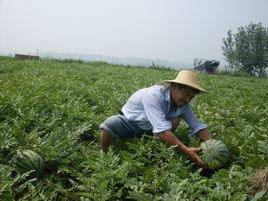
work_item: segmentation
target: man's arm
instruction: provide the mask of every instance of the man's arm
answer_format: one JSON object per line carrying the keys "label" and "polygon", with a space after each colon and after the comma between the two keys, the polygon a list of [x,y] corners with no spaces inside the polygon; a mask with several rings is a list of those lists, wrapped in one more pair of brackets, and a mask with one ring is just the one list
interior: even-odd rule
{"label": "man's arm", "polygon": [[[192,110],[191,106],[188,104],[187,106],[186,104],[184,111],[183,109],[182,118],[186,121],[187,125],[189,125],[191,127],[192,131],[191,137],[196,136],[196,134],[203,130],[207,128],[207,125],[199,121],[196,116]],[[199,139],[203,140],[201,135],[201,138]]]}
{"label": "man's arm", "polygon": [[181,142],[171,131],[165,131],[159,134],[159,136],[160,140],[169,144],[170,145],[176,145],[176,147],[175,148],[182,153],[190,158],[190,160],[191,160],[197,163],[200,167],[205,168],[205,164],[204,163],[198,155],[197,153],[202,149],[200,148],[194,148],[188,147]]}
{"label": "man's arm", "polygon": [[207,128],[205,129],[203,129],[199,131],[196,135],[199,140],[204,141],[212,139],[212,137]]}

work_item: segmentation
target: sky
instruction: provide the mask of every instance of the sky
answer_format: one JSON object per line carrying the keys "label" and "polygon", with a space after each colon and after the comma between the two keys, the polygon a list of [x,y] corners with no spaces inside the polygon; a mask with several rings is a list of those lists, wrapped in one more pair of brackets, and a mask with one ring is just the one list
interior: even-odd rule
{"label": "sky", "polygon": [[262,23],[263,26],[268,27],[268,0],[0,0],[0,53],[11,53],[34,54],[44,52],[59,52],[101,55],[124,58],[129,57],[156,59],[193,63],[194,58],[214,59],[224,63],[221,47],[223,38],[227,37],[227,31],[231,30],[236,34],[238,26],[246,26],[251,23]]}

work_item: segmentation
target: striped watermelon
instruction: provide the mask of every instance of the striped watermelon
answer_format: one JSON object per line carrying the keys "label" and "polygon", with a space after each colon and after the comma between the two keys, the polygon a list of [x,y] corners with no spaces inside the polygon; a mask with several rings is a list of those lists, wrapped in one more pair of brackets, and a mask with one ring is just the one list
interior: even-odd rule
{"label": "striped watermelon", "polygon": [[22,151],[18,150],[17,151],[13,159],[13,164],[16,171],[20,174],[33,170],[36,170],[29,175],[32,177],[40,177],[43,175],[44,169],[45,164],[43,159],[42,159],[40,155],[39,155],[35,152],[31,150],[26,150]]}
{"label": "striped watermelon", "polygon": [[201,153],[201,157],[204,162],[208,168],[212,170],[216,170],[222,167],[228,162],[230,155],[228,149],[224,143],[220,140],[208,140],[200,144],[202,149]]}

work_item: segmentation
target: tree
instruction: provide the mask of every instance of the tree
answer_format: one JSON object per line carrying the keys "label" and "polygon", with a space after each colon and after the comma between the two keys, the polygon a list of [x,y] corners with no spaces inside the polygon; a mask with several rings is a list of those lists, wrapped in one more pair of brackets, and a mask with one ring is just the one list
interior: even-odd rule
{"label": "tree", "polygon": [[227,38],[223,38],[223,44],[222,48],[224,57],[229,64],[230,68],[234,69],[238,71],[241,71],[260,76],[265,76],[265,70],[268,65],[268,29],[262,26],[261,23],[257,24],[252,23],[245,27],[238,27],[238,32],[233,35],[230,29],[227,33]]}

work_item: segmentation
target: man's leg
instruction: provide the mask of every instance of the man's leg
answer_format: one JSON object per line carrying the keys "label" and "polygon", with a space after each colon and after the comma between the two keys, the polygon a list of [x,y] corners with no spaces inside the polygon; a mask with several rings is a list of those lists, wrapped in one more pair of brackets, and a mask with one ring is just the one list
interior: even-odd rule
{"label": "man's leg", "polygon": [[100,132],[101,132],[100,139],[101,143],[101,147],[102,151],[107,152],[109,147],[113,142],[113,140],[111,136],[110,136],[108,132],[103,129],[101,129]]}
{"label": "man's leg", "polygon": [[125,116],[121,115],[115,115],[106,119],[100,126],[100,134],[101,148],[103,151],[107,151],[110,145],[117,139],[126,139],[136,137],[140,137],[144,132],[144,130],[140,129],[135,123],[128,120]]}

